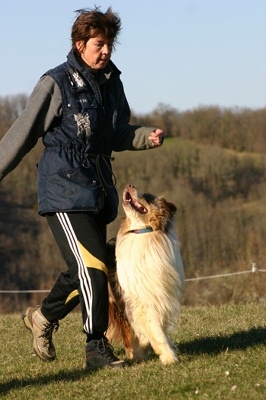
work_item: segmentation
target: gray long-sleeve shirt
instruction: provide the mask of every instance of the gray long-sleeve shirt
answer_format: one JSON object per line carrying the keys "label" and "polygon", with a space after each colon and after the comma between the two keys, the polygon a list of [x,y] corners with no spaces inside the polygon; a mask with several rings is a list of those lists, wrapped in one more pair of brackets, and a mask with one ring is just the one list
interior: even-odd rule
{"label": "gray long-sleeve shirt", "polygon": [[[7,132],[0,142],[0,181],[18,165],[22,159],[36,144],[39,138],[43,136],[49,129],[55,118],[61,117],[62,108],[62,101],[61,92],[55,81],[49,76],[44,76],[39,81],[35,87],[30,97],[26,107]],[[136,127],[135,132],[135,137],[133,143],[128,143],[128,149],[133,146],[132,149],[139,150],[152,148],[152,144],[149,140],[148,137],[155,127]],[[125,147],[125,141],[122,146]]]}

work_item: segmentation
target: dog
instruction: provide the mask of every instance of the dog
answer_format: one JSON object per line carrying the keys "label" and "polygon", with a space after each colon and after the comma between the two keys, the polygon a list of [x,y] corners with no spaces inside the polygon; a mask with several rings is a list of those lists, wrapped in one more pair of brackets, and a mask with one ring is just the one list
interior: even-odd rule
{"label": "dog", "polygon": [[123,207],[125,214],[117,235],[115,247],[116,264],[112,265],[109,271],[109,326],[107,332],[107,338],[112,343],[122,344],[129,359],[139,362],[147,359],[150,345],[161,361],[165,365],[174,363],[177,359],[175,348],[168,335],[170,330],[176,327],[180,310],[180,302],[184,287],[185,278],[183,264],[175,229],[175,220],[176,206],[163,198],[146,193],[142,194],[132,185],[127,185],[123,193]]}

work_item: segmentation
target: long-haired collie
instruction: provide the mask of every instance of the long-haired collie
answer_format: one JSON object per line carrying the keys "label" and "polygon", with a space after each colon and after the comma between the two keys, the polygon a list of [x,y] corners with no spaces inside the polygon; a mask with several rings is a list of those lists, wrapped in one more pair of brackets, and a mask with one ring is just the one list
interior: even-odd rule
{"label": "long-haired collie", "polygon": [[107,331],[107,337],[111,342],[123,344],[127,357],[134,360],[139,361],[146,359],[149,346],[151,346],[163,364],[171,364],[177,360],[174,347],[167,334],[171,328],[176,327],[180,308],[180,301],[184,286],[184,270],[175,229],[175,218],[176,206],[168,202],[162,197],[156,197],[150,194],[142,194],[132,185],[127,185],[123,193],[123,206],[125,214],[117,235],[115,248],[116,264],[109,272],[109,327]]}

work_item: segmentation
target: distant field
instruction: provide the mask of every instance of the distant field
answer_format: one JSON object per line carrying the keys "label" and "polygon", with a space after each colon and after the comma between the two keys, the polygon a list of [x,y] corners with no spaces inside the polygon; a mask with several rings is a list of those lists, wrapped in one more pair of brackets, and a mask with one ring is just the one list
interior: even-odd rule
{"label": "distant field", "polygon": [[[73,313],[61,322],[59,330],[54,336],[54,343],[57,350],[58,360],[52,363],[41,362],[32,353],[29,332],[24,328],[19,314],[0,315],[1,346],[0,351],[0,396],[9,399],[54,399],[97,399],[101,400],[144,399],[209,399],[266,400],[266,304],[251,303],[249,304],[193,307],[183,307],[178,330],[172,337],[179,347],[180,362],[172,366],[163,367],[157,358],[152,356],[148,362],[137,365],[129,365],[125,370],[103,370],[89,374],[82,369],[84,354],[84,337],[81,327],[81,318],[79,313]],[[122,348],[116,347],[116,352],[123,358]]]}

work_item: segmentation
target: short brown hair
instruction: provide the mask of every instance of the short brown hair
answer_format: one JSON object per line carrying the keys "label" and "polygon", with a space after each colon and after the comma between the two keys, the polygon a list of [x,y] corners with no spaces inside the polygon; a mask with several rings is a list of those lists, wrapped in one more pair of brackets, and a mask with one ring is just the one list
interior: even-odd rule
{"label": "short brown hair", "polygon": [[73,24],[71,33],[72,47],[73,50],[77,50],[75,44],[78,41],[82,41],[84,45],[91,38],[96,36],[100,34],[104,35],[108,40],[115,41],[121,29],[121,22],[120,18],[117,13],[113,12],[110,6],[105,13],[101,12],[97,6],[95,9],[85,9],[77,10],[78,16]]}

